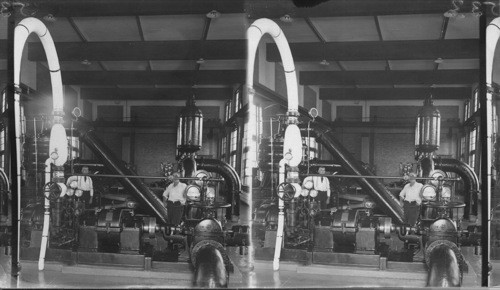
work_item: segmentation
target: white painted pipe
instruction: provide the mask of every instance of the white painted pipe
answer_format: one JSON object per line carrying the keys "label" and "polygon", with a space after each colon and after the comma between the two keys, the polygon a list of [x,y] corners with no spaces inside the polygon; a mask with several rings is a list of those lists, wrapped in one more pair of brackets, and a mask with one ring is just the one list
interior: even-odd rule
{"label": "white painted pipe", "polygon": [[[486,158],[487,166],[486,178],[488,191],[482,194],[483,197],[482,202],[487,204],[487,212],[482,214],[490,217],[491,201],[491,188],[492,168],[491,151],[492,153],[493,131],[492,127],[493,125],[493,120],[492,111],[493,107],[492,94],[488,92],[486,94],[486,135],[487,137],[485,141],[487,146],[486,153],[488,157]],[[486,86],[493,87],[493,67],[495,52],[498,41],[500,38],[500,17],[490,22],[486,29]],[[489,239],[486,239],[484,247],[491,248],[491,243]],[[491,224],[489,218],[488,220],[488,224],[483,226],[485,226],[488,232]]]}
{"label": "white painted pipe", "polygon": [[496,18],[490,22],[486,29],[486,85],[492,85],[493,69],[493,64],[495,51],[498,41],[500,37],[500,17]]}
{"label": "white painted pipe", "polygon": [[[49,154],[56,153],[58,157],[53,161],[55,165],[62,166],[67,160],[68,151],[66,133],[62,124],[62,117],[64,116],[63,105],[63,89],[61,76],[59,62],[54,42],[46,26],[40,20],[30,17],[22,20],[16,27],[14,33],[14,86],[19,88],[20,84],[21,61],[24,47],[28,37],[31,33],[35,33],[39,38],[44,48],[46,55],[51,77],[53,100],[53,106],[54,124],[51,131],[49,147]],[[22,127],[20,99],[20,94],[17,89],[14,96],[15,129],[16,139],[16,149],[17,157],[16,164],[18,171],[17,181],[18,187],[17,193],[18,199],[18,226],[20,226],[21,212],[20,206],[21,202],[21,137]],[[44,262],[50,218],[50,203],[48,199],[45,199],[45,205],[46,209],[44,219],[44,225],[42,242],[39,263],[39,269],[43,270],[44,266]],[[47,179],[47,168],[46,170],[46,182],[50,182],[50,171]],[[17,239],[20,240],[20,234]]]}
{"label": "white painted pipe", "polygon": [[247,31],[247,39],[248,43],[247,50],[247,65],[246,84],[249,89],[253,90],[254,65],[257,48],[261,38],[265,34],[272,36],[279,50],[281,57],[285,73],[287,87],[288,103],[288,111],[298,116],[298,86],[295,68],[290,48],[287,40],[281,28],[273,21],[269,19],[263,18],[254,21]]}
{"label": "white painted pipe", "polygon": [[[279,197],[278,202],[279,213],[278,214],[278,224],[276,242],[275,246],[275,250],[273,264],[273,270],[278,272],[280,265],[280,258],[281,250],[283,243],[284,221],[284,200],[282,199],[284,195],[283,189],[284,188],[280,187],[278,193]],[[287,163],[287,159],[282,158],[279,163],[279,175],[278,184],[281,184],[285,182],[285,167]]]}
{"label": "white painted pipe", "polygon": [[[302,140],[300,130],[297,125],[298,109],[298,85],[294,63],[290,48],[287,40],[281,28],[273,21],[268,19],[263,18],[254,21],[247,31],[247,39],[248,43],[247,52],[247,69],[246,80],[248,99],[250,106],[254,105],[253,99],[255,92],[253,88],[255,59],[258,45],[263,35],[268,34],[272,37],[276,44],[280,53],[284,69],[287,88],[288,109],[287,112],[287,126],[285,130],[283,150],[283,156],[289,155],[287,159],[282,159],[279,164],[279,185],[285,181],[285,165],[296,167],[302,162]],[[278,226],[273,267],[275,271],[279,270],[279,264],[281,249],[283,241],[284,219],[284,201],[279,198],[279,205]],[[283,195],[282,191],[277,194]]]}
{"label": "white painted pipe", "polygon": [[[44,200],[44,209],[45,207],[42,235],[41,245],[39,259],[38,267],[40,271],[44,269],[44,265],[46,250],[48,242],[48,235],[50,224],[50,202],[48,194],[49,193],[43,192]],[[51,181],[51,166],[54,162],[52,158],[48,158],[45,163],[45,172],[44,185]]]}
{"label": "white painted pipe", "polygon": [[54,43],[49,31],[41,21],[35,18],[30,17],[24,19],[16,26],[14,34],[14,85],[20,85],[20,77],[21,61],[24,47],[27,39],[30,34],[33,33],[37,34],[45,50],[50,73],[51,73],[51,79],[53,99],[53,108],[55,112],[63,112],[63,89],[59,63],[58,57]]}

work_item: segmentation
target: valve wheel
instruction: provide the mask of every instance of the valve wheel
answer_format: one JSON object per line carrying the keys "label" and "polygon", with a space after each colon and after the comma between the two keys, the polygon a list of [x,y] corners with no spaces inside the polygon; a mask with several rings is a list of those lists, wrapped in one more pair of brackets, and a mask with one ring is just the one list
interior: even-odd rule
{"label": "valve wheel", "polygon": [[49,201],[54,202],[58,199],[61,193],[62,189],[57,183],[53,182],[48,182],[44,187],[44,194],[45,198],[49,199]]}
{"label": "valve wheel", "polygon": [[[278,198],[286,202],[291,201],[294,197],[296,193],[295,187],[294,187],[289,183],[283,182],[285,183],[281,183],[278,187]],[[280,196],[279,192],[283,192],[283,196]]]}

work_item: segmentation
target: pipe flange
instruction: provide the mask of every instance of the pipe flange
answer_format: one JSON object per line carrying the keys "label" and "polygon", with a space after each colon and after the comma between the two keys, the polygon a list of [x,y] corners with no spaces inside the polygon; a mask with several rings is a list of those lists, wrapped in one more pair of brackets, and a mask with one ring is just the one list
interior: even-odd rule
{"label": "pipe flange", "polygon": [[495,84],[487,84],[486,87],[487,93],[489,93],[495,96],[499,96],[500,94],[500,88]]}
{"label": "pipe flange", "polygon": [[384,238],[386,239],[390,239],[391,237],[392,223],[392,219],[389,217],[381,217],[379,218],[378,227],[378,232],[383,234]]}
{"label": "pipe flange", "polygon": [[430,267],[430,254],[433,250],[442,245],[445,245],[449,247],[455,254],[457,258],[459,266],[460,272],[462,274],[464,269],[465,261],[463,256],[460,250],[456,244],[450,241],[446,240],[437,240],[433,242],[425,249],[425,260],[427,267]]}
{"label": "pipe flange", "polygon": [[190,253],[192,266],[193,265],[196,269],[197,265],[197,260],[196,258],[199,251],[204,248],[208,247],[212,247],[218,249],[221,254],[223,258],[226,269],[228,269],[230,264],[230,260],[228,256],[224,246],[220,243],[216,241],[212,240],[203,240],[192,246]]}

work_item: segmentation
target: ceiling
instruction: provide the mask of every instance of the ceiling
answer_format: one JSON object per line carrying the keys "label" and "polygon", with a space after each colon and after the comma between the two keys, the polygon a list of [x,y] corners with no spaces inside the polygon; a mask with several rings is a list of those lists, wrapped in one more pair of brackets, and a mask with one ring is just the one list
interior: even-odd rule
{"label": "ceiling", "polygon": [[[479,80],[479,18],[470,13],[470,7],[463,6],[463,18],[447,18],[442,15],[451,6],[450,1],[423,0],[419,1],[399,0],[346,1],[332,0],[311,8],[296,8],[291,1],[239,0],[224,0],[116,1],[43,0],[30,3],[36,17],[42,18],[50,12],[57,20],[53,22],[44,21],[52,34],[59,55],[64,83],[85,88],[84,98],[110,99],[119,97],[134,98],[127,90],[134,88],[188,90],[192,86],[222,92],[221,88],[233,87],[244,82],[246,45],[245,31],[255,18],[268,17],[276,21],[282,28],[289,41],[296,64],[300,84],[319,87],[321,99],[384,98],[393,95],[411,99],[418,95],[407,90],[427,92],[432,88],[438,98],[465,99],[470,93],[471,85]],[[28,60],[39,63],[42,70],[47,66],[43,49],[36,37],[30,37],[28,47]],[[275,45],[268,42],[266,57],[268,61],[279,62],[280,58]],[[0,39],[6,39],[6,18],[0,18]],[[205,14],[214,9],[221,13],[218,18],[208,19]],[[288,23],[278,19],[286,13],[293,20]],[[0,60],[0,70],[6,70],[6,60]],[[329,65],[320,65],[321,60],[326,60]],[[139,94],[136,99],[148,98]]]}

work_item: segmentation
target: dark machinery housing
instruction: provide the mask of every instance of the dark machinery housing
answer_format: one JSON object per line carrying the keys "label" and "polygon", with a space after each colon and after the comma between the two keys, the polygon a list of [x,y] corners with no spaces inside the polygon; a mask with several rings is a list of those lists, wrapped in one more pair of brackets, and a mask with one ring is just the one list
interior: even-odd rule
{"label": "dark machinery housing", "polygon": [[[112,265],[139,266],[147,270],[154,268],[154,261],[186,262],[191,265],[194,273],[193,284],[202,287],[227,286],[229,273],[235,269],[225,248],[229,246],[239,247],[242,254],[248,243],[248,226],[234,225],[228,230],[226,216],[239,215],[239,195],[241,191],[241,181],[233,168],[222,160],[196,158],[195,154],[201,145],[202,115],[191,99],[179,119],[178,142],[178,166],[184,174],[181,179],[189,184],[188,200],[184,215],[178,221],[172,214],[175,208],[166,208],[163,203],[146,185],[126,164],[116,158],[109,148],[99,139],[90,123],[80,118],[74,121],[74,135],[93,152],[98,161],[90,163],[77,159],[69,161],[64,168],[64,177],[70,177],[76,167],[87,166],[100,173],[92,176],[99,197],[97,203],[85,208],[81,200],[70,194],[65,194],[57,184],[49,182],[44,187],[44,193],[50,200],[50,232],[46,259],[77,263]],[[44,204],[43,200],[33,200],[24,205],[22,224],[22,259],[38,259],[42,235]],[[217,184],[218,192],[210,191],[210,184]]]}
{"label": "dark machinery housing", "polygon": [[[302,191],[298,194],[294,186],[290,186],[297,169],[286,166],[288,177],[287,182],[278,185],[272,175],[278,170],[278,161],[283,158],[283,125],[281,121],[278,133],[261,141],[259,167],[263,175],[261,190],[270,197],[255,208],[253,223],[253,235],[257,259],[268,259],[273,256],[278,227],[278,191],[282,192],[285,205],[285,220],[281,260],[299,261],[303,263],[366,265],[378,266],[383,271],[391,261],[406,262],[409,268],[412,264],[425,263],[428,271],[427,286],[459,286],[467,266],[460,251],[461,246],[479,245],[481,227],[462,222],[477,214],[478,177],[468,165],[458,160],[435,158],[432,154],[439,146],[440,113],[428,99],[419,113],[416,128],[416,156],[419,166],[419,177],[425,182],[420,217],[415,225],[406,224],[402,207],[394,194],[389,191],[381,181],[381,177],[374,176],[366,166],[355,159],[334,137],[331,123],[319,117],[310,119],[306,110],[300,108],[304,155],[303,161],[298,168],[300,179],[315,173],[319,165],[339,174],[325,176],[332,180],[332,198],[327,209],[321,210],[316,199],[317,192],[311,184],[301,184]],[[312,144],[309,138],[322,145],[333,157],[333,161],[311,159]],[[457,192],[452,192],[451,182],[457,182]],[[457,178],[451,178],[451,174],[456,174]]]}

